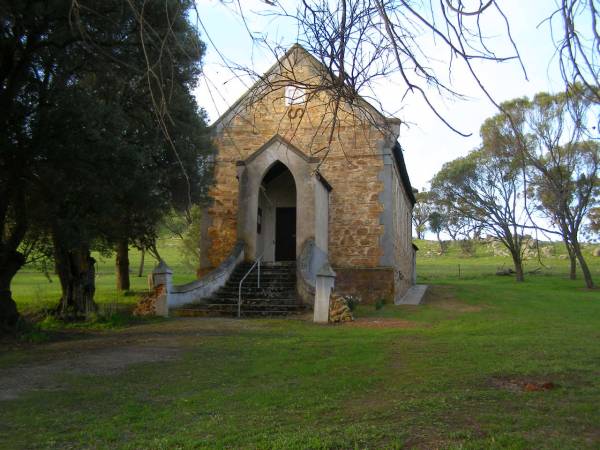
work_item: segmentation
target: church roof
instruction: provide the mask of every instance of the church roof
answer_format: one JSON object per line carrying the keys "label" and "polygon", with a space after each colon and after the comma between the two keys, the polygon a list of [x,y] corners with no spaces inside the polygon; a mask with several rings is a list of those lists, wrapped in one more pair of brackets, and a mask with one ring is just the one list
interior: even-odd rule
{"label": "church roof", "polygon": [[407,195],[413,206],[416,202],[416,199],[414,195],[407,169],[405,163],[402,149],[399,143],[396,141],[394,146],[392,150],[394,157],[397,163],[402,183],[405,189]]}

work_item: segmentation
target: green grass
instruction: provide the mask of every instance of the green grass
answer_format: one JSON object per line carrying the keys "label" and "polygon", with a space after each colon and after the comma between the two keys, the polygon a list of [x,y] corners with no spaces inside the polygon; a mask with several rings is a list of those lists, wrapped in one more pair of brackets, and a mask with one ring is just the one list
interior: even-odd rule
{"label": "green grass", "polygon": [[[502,260],[484,255],[469,260],[451,252],[448,256],[418,259],[419,279],[433,285],[427,304],[411,307],[360,305],[356,315],[408,325],[399,327],[320,326],[302,320],[261,320],[224,322],[199,319],[174,319],[136,327],[141,341],[134,343],[131,329],[101,331],[80,341],[74,338],[69,348],[85,349],[97,338],[143,348],[149,343],[181,349],[176,359],[133,365],[112,373],[61,373],[62,389],[32,390],[15,400],[0,402],[0,448],[345,448],[560,449],[598,449],[600,440],[600,292],[581,289],[582,281],[567,280],[565,260],[556,259],[557,267],[517,285],[512,278],[492,275]],[[31,364],[31,369],[66,356],[50,343],[0,353],[0,370]],[[539,392],[525,392],[520,385],[526,382],[552,381],[557,388]],[[460,261],[468,271],[459,278],[454,266]],[[599,279],[598,264],[592,259],[593,274]]]}
{"label": "green grass", "polygon": [[[147,290],[147,277],[157,262],[150,255],[146,254],[143,277],[137,277],[141,254],[136,248],[131,248],[129,252],[131,292],[119,292],[116,288],[115,265],[114,256],[108,258],[97,253],[92,254],[97,261],[96,290],[95,299],[98,304],[119,309],[120,306],[129,306],[137,302],[139,293]],[[60,296],[60,284],[56,275],[52,274],[48,277],[34,267],[25,266],[17,275],[13,281],[12,286],[13,295],[21,312],[28,313],[45,308],[52,308],[56,305]],[[159,239],[158,248],[160,254],[174,271],[174,284],[184,284],[196,278],[193,270],[181,261],[178,245],[178,240],[174,238]]]}

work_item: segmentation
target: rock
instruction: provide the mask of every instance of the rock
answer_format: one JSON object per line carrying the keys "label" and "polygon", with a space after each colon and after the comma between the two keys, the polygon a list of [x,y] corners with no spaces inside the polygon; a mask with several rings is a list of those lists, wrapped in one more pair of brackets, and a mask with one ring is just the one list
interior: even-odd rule
{"label": "rock", "polygon": [[592,256],[596,257],[600,257],[600,247],[598,247],[594,249],[592,253]]}
{"label": "rock", "polygon": [[336,293],[332,294],[330,299],[329,318],[330,323],[346,322],[354,320],[351,309],[349,305],[349,299],[355,303],[359,301],[356,296],[342,296]]}
{"label": "rock", "polygon": [[133,312],[133,316],[152,316],[157,315],[158,311],[157,305],[157,301],[162,294],[164,294],[164,285],[161,284],[155,287],[153,292],[150,293],[141,299],[136,306]]}

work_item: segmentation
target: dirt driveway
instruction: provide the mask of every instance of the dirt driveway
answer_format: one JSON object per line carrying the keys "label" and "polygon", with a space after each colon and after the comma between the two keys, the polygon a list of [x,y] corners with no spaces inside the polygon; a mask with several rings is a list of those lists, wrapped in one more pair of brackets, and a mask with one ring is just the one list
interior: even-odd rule
{"label": "dirt driveway", "polygon": [[15,399],[33,390],[57,390],[67,388],[66,375],[77,375],[82,374],[99,375],[115,373],[134,364],[174,360],[188,347],[196,343],[203,337],[209,336],[230,335],[259,327],[256,322],[217,318],[212,319],[179,318],[175,320],[134,326],[121,330],[99,331],[75,331],[61,336],[56,341],[37,345],[3,342],[1,347],[8,350],[0,351],[0,401]]}

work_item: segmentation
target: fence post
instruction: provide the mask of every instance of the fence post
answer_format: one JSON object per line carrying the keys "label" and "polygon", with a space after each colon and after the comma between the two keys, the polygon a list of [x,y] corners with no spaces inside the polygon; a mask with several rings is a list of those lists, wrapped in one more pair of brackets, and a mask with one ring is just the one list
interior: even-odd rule
{"label": "fence post", "polygon": [[152,276],[152,283],[154,289],[162,285],[163,287],[162,291],[157,298],[156,303],[156,314],[167,318],[169,314],[169,296],[172,286],[172,276],[173,272],[162,259],[157,266],[153,269]]}

